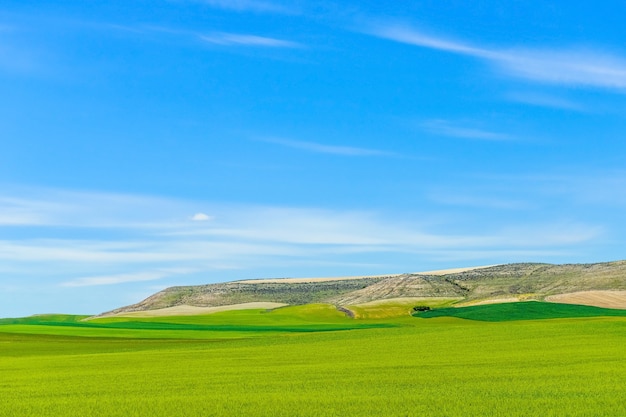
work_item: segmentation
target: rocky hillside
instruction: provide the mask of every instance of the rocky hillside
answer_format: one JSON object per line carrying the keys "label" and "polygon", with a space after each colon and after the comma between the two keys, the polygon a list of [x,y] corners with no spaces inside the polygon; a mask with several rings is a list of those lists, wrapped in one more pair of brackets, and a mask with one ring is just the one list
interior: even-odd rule
{"label": "rocky hillside", "polygon": [[608,262],[609,263],[556,265],[532,263],[509,264],[471,270],[463,272],[439,275],[410,274],[369,277],[358,279],[338,279],[323,281],[288,282],[242,281],[196,286],[182,286],[168,288],[136,304],[115,310],[105,314],[151,310],[182,305],[210,307],[252,302],[274,302],[292,304],[303,304],[319,302],[332,303],[339,307],[386,299],[410,297],[442,297],[459,298],[466,302],[515,297],[522,299],[543,299],[549,296],[595,290],[626,291],[626,261]]}
{"label": "rocky hillside", "polygon": [[291,304],[304,304],[320,302],[325,302],[331,298],[365,288],[385,278],[381,277],[317,282],[316,281],[299,283],[256,283],[252,281],[240,282],[232,282],[194,286],[183,286],[171,287],[159,292],[136,304],[114,310],[105,314],[113,314],[126,312],[152,310],[181,305],[188,305],[202,307],[212,307],[253,302],[273,302]]}

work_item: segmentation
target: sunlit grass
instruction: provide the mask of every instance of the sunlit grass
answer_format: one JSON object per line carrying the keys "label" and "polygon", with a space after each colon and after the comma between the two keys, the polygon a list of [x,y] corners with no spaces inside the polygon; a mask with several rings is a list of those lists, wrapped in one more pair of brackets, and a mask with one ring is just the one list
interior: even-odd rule
{"label": "sunlit grass", "polygon": [[418,306],[427,306],[431,308],[440,308],[450,306],[460,299],[458,298],[438,298],[433,297],[429,298],[400,298],[387,300],[383,300],[371,302],[350,306],[349,309],[354,312],[356,319],[381,319],[408,316],[413,312],[413,307]]}
{"label": "sunlit grass", "polygon": [[[626,317],[571,318],[498,322],[473,321],[447,317],[426,320],[407,317],[386,320],[393,327],[320,332],[241,332],[237,337],[219,338],[219,333],[232,335],[234,331],[154,330],[16,324],[0,326],[0,416],[87,416],[355,416],[626,416],[623,377],[626,373]],[[225,314],[221,317],[246,326],[282,323],[286,326],[307,325],[306,320],[329,324],[373,321],[348,319],[324,305],[277,309],[273,312]],[[175,324],[214,325],[217,315],[167,319]],[[30,327],[50,334],[15,334],[12,329]],[[191,334],[204,334],[207,339],[191,339]],[[57,335],[68,330],[75,336]]]}

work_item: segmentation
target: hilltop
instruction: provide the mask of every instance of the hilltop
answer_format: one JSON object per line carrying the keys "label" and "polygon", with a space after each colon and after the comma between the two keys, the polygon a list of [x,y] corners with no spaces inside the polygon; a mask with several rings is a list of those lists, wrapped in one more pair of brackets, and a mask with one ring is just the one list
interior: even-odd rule
{"label": "hilltop", "polygon": [[605,263],[556,265],[540,263],[520,263],[429,272],[351,277],[247,280],[195,286],[178,286],[165,289],[136,304],[120,308],[103,314],[104,316],[179,307],[209,308],[256,303],[270,303],[296,305],[314,303],[327,303],[343,309],[368,303],[398,300],[410,300],[414,302],[434,300],[449,300],[457,305],[465,305],[512,301],[541,300],[619,308],[626,308],[626,260]]}

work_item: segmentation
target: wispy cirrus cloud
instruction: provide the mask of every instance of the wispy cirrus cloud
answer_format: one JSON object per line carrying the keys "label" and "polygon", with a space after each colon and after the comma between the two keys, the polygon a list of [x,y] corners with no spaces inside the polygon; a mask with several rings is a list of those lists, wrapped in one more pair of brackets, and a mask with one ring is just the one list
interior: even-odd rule
{"label": "wispy cirrus cloud", "polygon": [[301,141],[277,138],[265,138],[256,140],[310,152],[336,155],[362,157],[373,156],[400,156],[393,152],[386,151],[375,149],[337,145],[330,145],[307,141]]}
{"label": "wispy cirrus cloud", "polygon": [[513,92],[506,95],[506,98],[512,101],[535,106],[566,110],[581,112],[585,112],[589,110],[579,103],[565,98],[534,92]]}
{"label": "wispy cirrus cloud", "polygon": [[236,33],[217,30],[210,31],[206,30],[202,31],[185,29],[179,27],[149,24],[128,25],[94,22],[82,23],[92,29],[108,31],[142,37],[154,41],[160,41],[167,38],[176,38],[188,42],[192,42],[197,45],[199,41],[203,43],[222,46],[241,47],[280,48],[305,48],[304,44],[294,41],[256,34],[244,33]]}
{"label": "wispy cirrus cloud", "polygon": [[50,224],[54,217],[53,213],[61,211],[65,211],[69,210],[69,206],[65,204],[51,201],[27,198],[16,196],[0,196],[0,226],[12,226],[43,225]]}
{"label": "wispy cirrus cloud", "polygon": [[139,272],[133,273],[86,277],[79,278],[59,284],[64,287],[81,287],[107,285],[121,284],[125,283],[151,281],[163,279],[163,278],[182,273],[192,272],[194,270],[179,270],[171,269],[171,270]]}
{"label": "wispy cirrus cloud", "polygon": [[289,7],[285,5],[274,2],[251,0],[193,0],[194,3],[200,3],[211,7],[239,12],[259,12],[268,13],[289,14],[293,14],[298,11],[292,7]]}
{"label": "wispy cirrus cloud", "polygon": [[439,204],[462,207],[486,209],[509,210],[523,210],[531,208],[533,205],[525,201],[509,198],[495,197],[480,195],[461,194],[461,193],[452,191],[445,193],[439,191],[431,194],[429,198],[433,201]]}
{"label": "wispy cirrus cloud", "polygon": [[[52,227],[146,229],[154,227],[170,228],[181,222],[187,222],[193,213],[185,217],[177,217],[175,213],[179,214],[184,211],[197,209],[186,202],[173,199],[166,199],[117,193],[106,193],[68,190],[51,188],[23,187],[16,189],[5,186],[4,193],[0,194],[0,226]],[[167,222],[163,222],[163,217],[167,212],[171,215]],[[158,213],[153,210],[156,206],[160,207]]]}
{"label": "wispy cirrus cloud", "polygon": [[199,38],[204,42],[217,45],[230,46],[244,46],[255,47],[278,48],[300,48],[304,46],[299,43],[287,40],[247,34],[241,34],[217,32],[217,33],[205,35],[199,35]]}
{"label": "wispy cirrus cloud", "polygon": [[[6,39],[0,39],[0,72],[14,73],[19,74],[37,74],[43,65],[44,57],[50,60],[50,57],[46,54],[39,51],[38,52],[28,47],[15,42],[10,42]],[[0,29],[0,33],[3,33],[2,29]],[[6,32],[10,31],[7,28]]]}
{"label": "wispy cirrus cloud", "polygon": [[505,141],[514,139],[510,135],[503,133],[488,130],[475,127],[469,125],[442,119],[435,119],[431,120],[428,120],[421,123],[421,128],[431,133],[438,135],[466,139],[492,141]]}
{"label": "wispy cirrus cloud", "polygon": [[160,36],[185,38],[189,40],[199,41],[209,44],[224,46],[242,46],[253,47],[276,48],[304,48],[303,44],[294,41],[259,35],[246,33],[236,33],[219,31],[207,32],[188,30],[173,27],[150,25],[139,25],[135,26],[113,25],[109,24],[105,25],[100,24],[98,27],[103,27],[110,30],[135,34],[142,35]]}
{"label": "wispy cirrus cloud", "polygon": [[472,45],[468,42],[447,39],[443,37],[433,36],[411,27],[399,25],[375,25],[364,31],[372,35],[402,43],[478,58],[491,64],[507,75],[544,83],[620,90],[620,92],[626,91],[626,57],[609,54],[604,54],[582,48],[556,49],[524,48],[498,48]]}
{"label": "wispy cirrus cloud", "polygon": [[482,179],[487,179],[520,190],[524,187],[530,187],[534,192],[541,193],[543,197],[548,196],[567,200],[569,204],[575,203],[623,210],[626,206],[626,194],[616,191],[626,189],[626,171],[622,170],[594,171],[589,170],[582,173],[577,171],[568,171],[557,173],[530,175],[515,175],[509,176],[505,175],[483,176]]}

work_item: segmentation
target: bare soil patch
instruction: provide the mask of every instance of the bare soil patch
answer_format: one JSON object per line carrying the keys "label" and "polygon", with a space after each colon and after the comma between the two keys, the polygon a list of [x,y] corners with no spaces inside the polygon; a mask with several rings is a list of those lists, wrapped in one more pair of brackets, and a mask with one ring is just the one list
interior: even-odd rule
{"label": "bare soil patch", "polygon": [[576,304],[618,309],[626,309],[626,291],[615,291],[605,290],[603,291],[584,291],[550,296],[546,297],[546,301],[569,304]]}
{"label": "bare soil patch", "polygon": [[285,306],[288,304],[269,302],[253,302],[249,303],[245,303],[214,307],[199,307],[186,305],[182,305],[160,309],[120,313],[111,315],[103,316],[101,317],[142,317],[146,318],[150,317],[179,316],[202,315],[234,310],[257,309],[272,309]]}
{"label": "bare soil patch", "polygon": [[493,267],[499,265],[487,265],[483,266],[468,267],[458,268],[453,268],[449,269],[439,270],[421,272],[415,273],[421,275],[433,275],[437,276],[444,275],[460,273],[474,270]]}
{"label": "bare soil patch", "polygon": [[507,303],[523,301],[527,300],[526,298],[516,297],[507,297],[505,298],[498,298],[478,300],[474,300],[455,304],[454,307],[463,307],[481,305]]}

